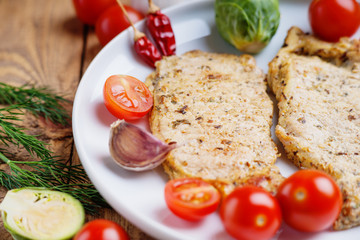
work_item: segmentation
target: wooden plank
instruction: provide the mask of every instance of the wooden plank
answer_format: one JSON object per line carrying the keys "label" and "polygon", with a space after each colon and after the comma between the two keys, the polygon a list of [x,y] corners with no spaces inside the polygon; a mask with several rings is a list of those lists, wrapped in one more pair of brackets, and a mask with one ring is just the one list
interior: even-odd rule
{"label": "wooden plank", "polygon": [[[0,0],[0,37],[0,82],[6,83],[18,86],[28,83],[40,86],[47,86],[57,93],[64,95],[67,99],[72,100],[74,96],[79,80],[83,41],[83,27],[81,23],[76,20],[71,1],[53,0]],[[31,116],[27,116],[24,122],[25,127],[30,128],[29,133],[41,134],[41,140],[48,142],[51,146],[51,150],[56,154],[68,159],[71,154],[73,141],[71,126],[63,128],[57,128],[56,126],[50,125]],[[13,239],[6,231],[0,219],[0,237],[2,240]],[[0,202],[7,190],[1,187],[0,192]],[[19,153],[14,157],[19,160],[26,155]],[[6,164],[1,164],[1,169],[6,169]],[[71,113],[71,105],[69,110]]]}
{"label": "wooden plank", "polygon": [[1,40],[0,49],[0,81],[18,84],[31,83],[50,86],[59,92],[74,96],[78,82],[81,56],[82,46],[82,25],[77,20],[74,15],[74,11],[70,1],[27,0],[0,0],[0,18],[2,22],[0,29]]}

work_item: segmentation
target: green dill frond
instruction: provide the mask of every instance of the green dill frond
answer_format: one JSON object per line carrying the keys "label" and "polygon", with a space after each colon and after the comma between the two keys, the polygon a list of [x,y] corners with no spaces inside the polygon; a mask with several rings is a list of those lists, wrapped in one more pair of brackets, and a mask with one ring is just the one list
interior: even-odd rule
{"label": "green dill frond", "polygon": [[[12,161],[0,152],[0,158],[3,162],[7,163],[10,169],[10,173],[9,174],[4,171],[0,170],[0,184],[4,187],[10,190],[10,189],[27,187],[41,187],[61,191],[70,194],[79,200],[82,204],[87,212],[91,214],[96,214],[98,208],[105,207],[109,207],[105,200],[101,196],[95,188],[89,181],[85,172],[81,167],[81,165],[68,166],[55,159],[51,158],[45,160],[35,161]],[[19,167],[19,165],[25,165],[32,168],[32,170],[30,170]]]}
{"label": "green dill frond", "polygon": [[53,93],[47,88],[38,88],[31,86],[25,85],[21,87],[17,87],[9,85],[4,83],[0,83],[0,104],[9,104],[7,105],[19,104],[23,108],[29,111],[36,116],[42,116],[46,119],[48,119],[55,123],[59,123],[63,125],[68,124],[70,117],[66,110],[60,103],[70,102],[64,98]]}
{"label": "green dill frond", "polygon": [[60,185],[56,186],[52,189],[64,192],[69,194],[73,196],[81,202],[83,206],[86,211],[87,212],[94,215],[98,214],[98,209],[103,207],[108,208],[110,207],[107,202],[103,199],[99,193],[92,184],[68,184],[66,185]]}
{"label": "green dill frond", "polygon": [[[0,141],[7,146],[10,144],[16,145],[17,147],[22,146],[31,154],[35,154],[38,158],[45,159],[51,157],[51,151],[45,147],[45,143],[37,139],[35,136],[26,134],[24,131],[25,129],[19,126],[17,122],[21,120],[18,117],[21,113],[11,111],[11,108],[2,108],[0,111]],[[8,114],[4,114],[5,111]]]}
{"label": "green dill frond", "polygon": [[[80,164],[76,165],[71,164],[71,161],[66,162],[58,157],[52,156],[52,152],[46,148],[46,143],[37,139],[37,136],[27,134],[25,129],[21,126],[22,116],[26,110],[37,116],[41,116],[54,122],[66,125],[70,117],[64,108],[60,103],[68,102],[65,99],[52,93],[47,88],[38,88],[26,86],[20,87],[14,87],[0,82],[0,104],[8,106],[0,108],[0,160],[9,166],[9,172],[0,169],[0,185],[8,189],[28,187],[41,187],[61,191],[69,194],[80,200],[87,212],[94,215],[100,207],[108,207],[108,205],[95,188],[90,182],[85,171]],[[34,158],[27,161],[16,161],[10,160],[11,153],[7,150],[14,146],[18,147],[22,147]]]}

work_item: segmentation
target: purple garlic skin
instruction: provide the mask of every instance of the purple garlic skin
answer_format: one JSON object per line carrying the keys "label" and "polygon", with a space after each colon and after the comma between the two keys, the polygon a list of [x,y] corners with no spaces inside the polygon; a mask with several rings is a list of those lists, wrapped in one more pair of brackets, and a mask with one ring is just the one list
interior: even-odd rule
{"label": "purple garlic skin", "polygon": [[152,169],[160,165],[165,159],[167,154],[177,146],[175,144],[169,145],[164,143],[148,132],[135,125],[122,120],[118,120],[111,124],[109,144],[110,153],[115,162],[125,169],[135,171],[143,171]]}

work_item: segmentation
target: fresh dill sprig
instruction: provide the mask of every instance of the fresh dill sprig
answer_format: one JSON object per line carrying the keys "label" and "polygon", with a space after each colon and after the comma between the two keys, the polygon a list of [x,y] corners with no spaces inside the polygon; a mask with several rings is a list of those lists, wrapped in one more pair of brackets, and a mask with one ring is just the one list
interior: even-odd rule
{"label": "fresh dill sprig", "polygon": [[32,155],[34,154],[38,157],[43,159],[51,157],[51,152],[45,147],[45,143],[39,140],[34,136],[26,134],[24,131],[25,129],[19,126],[17,122],[21,121],[18,116],[23,114],[22,112],[14,111],[24,106],[24,104],[16,104],[5,108],[0,108],[0,140],[8,147],[10,143],[18,147],[21,145]]}
{"label": "fresh dill sprig", "polygon": [[17,87],[9,85],[4,83],[0,83],[0,104],[5,104],[9,105],[18,104],[22,104],[24,109],[29,111],[36,116],[42,116],[50,120],[55,123],[59,123],[63,125],[67,124],[70,117],[63,106],[60,103],[70,102],[64,98],[53,93],[47,88],[38,88],[31,86],[25,85],[21,87]]}
{"label": "fresh dill sprig", "polygon": [[[68,163],[57,157],[46,147],[47,144],[37,139],[37,136],[30,135],[26,133],[24,128],[19,124],[22,120],[20,116],[24,114],[23,109],[27,110],[36,116],[43,116],[55,123],[59,123],[64,125],[68,123],[69,116],[61,104],[66,102],[67,100],[52,93],[45,88],[25,87],[14,87],[0,82],[0,104],[4,104],[9,105],[0,109],[0,142],[6,147],[0,148],[0,160],[8,165],[10,169],[10,174],[0,169],[0,184],[4,187],[8,189],[27,187],[41,187],[61,191],[69,194],[81,201],[86,211],[91,214],[97,213],[97,209],[101,207],[108,207],[106,202],[90,182],[84,170],[81,165],[75,165]],[[28,161],[10,160],[11,153],[5,149],[13,146],[19,147],[21,146],[34,158]]]}
{"label": "fresh dill sprig", "polygon": [[[105,201],[100,195],[93,185],[88,182],[86,174],[80,165],[68,166],[53,158],[37,161],[13,161],[0,152],[0,158],[3,162],[7,163],[10,168],[11,173],[9,174],[3,171],[0,171],[0,184],[5,188],[10,189],[28,187],[43,187],[49,189],[61,191],[70,194],[79,200],[82,204],[87,212],[94,215],[97,211],[97,208],[102,207],[109,207]],[[20,167],[19,165],[24,165],[29,166],[34,170],[28,170]]]}

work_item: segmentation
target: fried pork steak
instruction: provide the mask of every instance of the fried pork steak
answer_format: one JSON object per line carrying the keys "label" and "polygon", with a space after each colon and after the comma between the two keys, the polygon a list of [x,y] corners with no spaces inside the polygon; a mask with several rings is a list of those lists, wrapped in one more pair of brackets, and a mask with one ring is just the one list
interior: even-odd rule
{"label": "fried pork steak", "polygon": [[278,168],[274,165],[278,154],[276,146],[270,137],[270,128],[272,124],[273,104],[266,92],[267,86],[264,73],[256,66],[255,59],[248,55],[238,56],[226,54],[205,53],[196,49],[181,56],[167,57],[157,63],[155,72],[149,76],[146,82],[154,96],[154,105],[150,120],[151,131],[157,137],[167,143],[176,143],[178,147],[169,154],[163,165],[164,169],[171,179],[183,177],[199,177],[215,185],[224,195],[230,192],[236,185],[251,184],[259,185],[274,193],[278,185],[283,179],[279,172]]}
{"label": "fried pork steak", "polygon": [[340,230],[349,228],[360,224],[360,40],[343,39],[337,43],[328,43],[321,41],[310,35],[304,34],[300,29],[293,27],[289,31],[283,47],[269,65],[268,82],[278,101],[279,113],[279,119],[276,128],[276,134],[284,146],[288,157],[300,168],[318,169],[324,171],[333,177],[341,188],[344,199],[344,203],[341,214],[334,225],[334,229]]}

